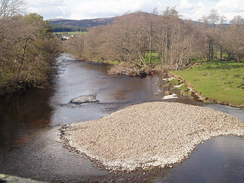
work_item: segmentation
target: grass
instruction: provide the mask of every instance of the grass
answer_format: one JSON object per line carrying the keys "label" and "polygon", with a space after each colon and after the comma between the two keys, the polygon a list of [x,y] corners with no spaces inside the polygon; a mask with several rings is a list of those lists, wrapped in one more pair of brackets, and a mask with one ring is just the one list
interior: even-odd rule
{"label": "grass", "polygon": [[181,83],[178,79],[174,79],[168,82],[173,86],[180,85]]}
{"label": "grass", "polygon": [[174,71],[173,73],[180,76],[186,80],[186,81],[192,85],[192,87],[202,95],[210,99],[218,101],[218,102],[231,104],[237,106],[244,106],[244,63],[228,62],[207,62],[189,69],[180,71]]}
{"label": "grass", "polygon": [[86,32],[82,32],[76,31],[78,32],[54,32],[54,34],[58,34],[67,35],[80,35],[88,33]]}
{"label": "grass", "polygon": [[145,56],[145,60],[146,64],[155,64],[155,65],[160,63],[161,62],[159,53],[153,52],[149,53],[151,52],[147,52]]}
{"label": "grass", "polygon": [[121,62],[114,60],[107,60],[103,61],[96,61],[99,62],[112,65],[117,65]]}

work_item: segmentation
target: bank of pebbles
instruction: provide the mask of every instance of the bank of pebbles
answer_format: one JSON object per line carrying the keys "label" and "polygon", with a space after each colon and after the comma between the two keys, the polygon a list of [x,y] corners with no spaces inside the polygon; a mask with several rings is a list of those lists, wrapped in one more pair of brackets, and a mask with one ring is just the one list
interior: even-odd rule
{"label": "bank of pebbles", "polygon": [[147,103],[131,106],[98,120],[84,122],[67,126],[63,129],[62,136],[65,140],[67,144],[78,152],[83,153],[100,163],[110,170],[123,170],[132,171],[137,168],[141,168],[145,169],[155,167],[165,167],[180,162],[189,156],[197,145],[215,136],[228,135],[244,136],[244,128],[242,123],[236,118],[224,113],[215,111],[211,109],[183,104],[178,103],[156,102],[151,103]]}

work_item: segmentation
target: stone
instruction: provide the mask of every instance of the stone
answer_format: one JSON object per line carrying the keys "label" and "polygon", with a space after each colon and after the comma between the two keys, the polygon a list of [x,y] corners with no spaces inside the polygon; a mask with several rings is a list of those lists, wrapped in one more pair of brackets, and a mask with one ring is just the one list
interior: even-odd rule
{"label": "stone", "polygon": [[178,98],[176,94],[171,94],[173,95],[168,95],[163,97],[163,100],[176,99]]}
{"label": "stone", "polygon": [[84,95],[86,96],[81,96],[73,99],[69,102],[71,103],[76,104],[91,103],[94,103],[99,102],[96,98],[96,96],[94,95]]}
{"label": "stone", "polygon": [[171,78],[164,78],[163,81],[171,81],[175,79],[174,77],[169,77]]}
{"label": "stone", "polygon": [[184,84],[182,84],[174,86],[174,88],[182,88],[180,87],[184,86]]}

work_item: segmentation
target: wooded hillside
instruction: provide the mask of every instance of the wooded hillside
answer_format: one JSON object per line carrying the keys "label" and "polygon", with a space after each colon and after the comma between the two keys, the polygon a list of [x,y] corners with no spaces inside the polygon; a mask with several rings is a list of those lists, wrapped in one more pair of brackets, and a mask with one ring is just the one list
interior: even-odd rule
{"label": "wooded hillside", "polygon": [[136,67],[141,68],[145,66],[152,66],[161,64],[162,68],[169,69],[181,69],[186,67],[197,61],[216,60],[231,60],[242,61],[244,57],[244,29],[243,22],[241,17],[235,17],[230,24],[226,24],[225,18],[220,16],[213,10],[209,15],[205,17],[199,22],[181,19],[178,13],[175,9],[167,8],[162,15],[139,12],[117,17],[112,24],[96,27],[89,29],[88,33],[83,35],[77,36],[66,43],[66,48],[68,47],[70,51],[82,59],[100,61],[117,61],[123,63],[128,63]]}

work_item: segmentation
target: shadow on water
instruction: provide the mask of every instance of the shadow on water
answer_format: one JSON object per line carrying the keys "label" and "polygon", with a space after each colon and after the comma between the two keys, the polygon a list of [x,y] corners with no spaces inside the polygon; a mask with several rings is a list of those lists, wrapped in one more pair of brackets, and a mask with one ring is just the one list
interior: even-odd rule
{"label": "shadow on water", "polygon": [[46,90],[36,89],[26,92],[25,94],[8,96],[0,98],[1,102],[0,107],[0,149],[9,148],[27,143],[31,138],[33,131],[44,128],[48,127],[53,109],[48,102],[52,94],[52,89]]}
{"label": "shadow on water", "polygon": [[[108,76],[106,73],[108,66],[86,63],[77,61],[66,55],[62,55],[58,60],[58,75],[55,77],[53,86],[49,89],[41,89],[31,90],[23,95],[6,97],[1,99],[0,108],[0,173],[8,174],[50,182],[78,182],[89,177],[97,177],[106,175],[108,172],[98,168],[90,161],[86,158],[68,151],[60,142],[58,132],[59,125],[75,122],[91,120],[100,118],[118,109],[132,104],[159,98],[161,97],[156,86],[157,78],[150,77],[144,80],[137,78],[133,78],[121,76]],[[83,95],[96,94],[98,100],[102,103],[96,104],[85,104],[80,106],[72,107],[63,104],[68,104],[71,99]]]}
{"label": "shadow on water", "polygon": [[[11,96],[0,99],[0,173],[8,174],[50,182],[65,182],[69,183],[84,182],[88,179],[99,181],[101,176],[107,180],[114,178],[108,171],[97,168],[94,164],[86,158],[67,150],[60,141],[58,131],[60,125],[74,122],[78,122],[97,119],[129,105],[150,101],[156,101],[161,99],[165,90],[159,87],[161,82],[158,77],[148,77],[144,79],[121,76],[110,76],[105,73],[109,66],[98,64],[92,64],[75,60],[68,55],[63,55],[57,59],[58,67],[58,75],[55,77],[53,86],[48,89],[37,89],[31,90],[24,94],[19,96]],[[120,176],[115,176],[115,182],[118,180],[133,180],[128,182],[164,182],[170,183],[199,182],[224,182],[221,177],[223,177],[227,180],[233,180],[238,183],[242,176],[244,162],[243,158],[244,150],[244,143],[242,138],[232,137],[220,137],[199,146],[198,150],[193,153],[190,159],[170,170],[163,170],[157,169],[154,171],[140,174],[123,174]],[[100,103],[96,104],[86,104],[79,106],[75,106],[67,105],[71,99],[83,95],[89,95],[95,94]],[[244,120],[244,112],[235,108],[228,108],[216,105],[206,106],[235,115]],[[183,99],[178,99],[177,102],[199,105],[200,104],[185,98]],[[208,174],[207,170],[211,170]]]}

